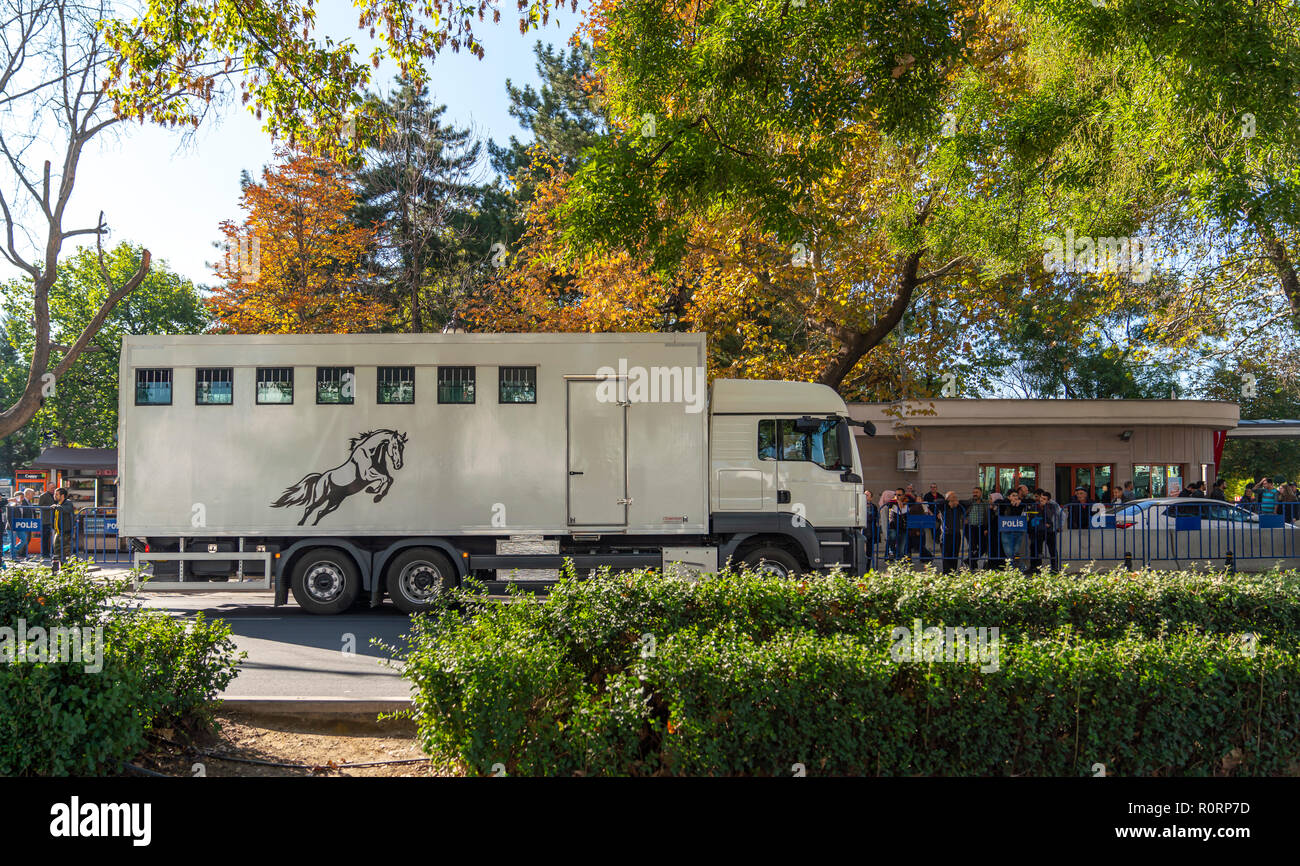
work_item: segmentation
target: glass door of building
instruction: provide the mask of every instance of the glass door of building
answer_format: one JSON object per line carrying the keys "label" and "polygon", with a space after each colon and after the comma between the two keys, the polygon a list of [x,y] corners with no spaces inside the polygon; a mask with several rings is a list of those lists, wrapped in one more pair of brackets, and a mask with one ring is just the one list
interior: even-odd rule
{"label": "glass door of building", "polygon": [[1082,486],[1087,492],[1089,502],[1108,501],[1112,494],[1112,484],[1114,476],[1114,464],[1058,464],[1056,468],[1056,497],[1058,502],[1067,502],[1074,499],[1074,491]]}

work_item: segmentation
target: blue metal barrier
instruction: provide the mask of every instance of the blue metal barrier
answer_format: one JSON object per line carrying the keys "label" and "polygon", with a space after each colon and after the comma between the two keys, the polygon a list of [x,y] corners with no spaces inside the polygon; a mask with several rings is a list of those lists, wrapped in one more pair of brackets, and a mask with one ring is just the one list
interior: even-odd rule
{"label": "blue metal barrier", "polygon": [[2,556],[9,561],[36,560],[47,563],[57,559],[64,561],[74,558],[86,559],[99,564],[129,566],[132,561],[131,551],[126,548],[118,534],[116,508],[86,508],[75,512],[68,527],[60,527],[61,532],[56,532],[55,506],[28,506],[5,506],[6,528],[3,539]]}
{"label": "blue metal barrier", "polygon": [[[1045,526],[1031,514],[1029,521],[990,514],[986,526],[969,528],[962,534],[961,565],[999,568],[1005,563],[1002,548],[1003,532],[1024,533],[1017,545],[1020,565],[1036,569],[1050,562],[1071,570],[1090,562],[1179,570],[1194,565],[1236,568],[1246,563],[1263,570],[1278,562],[1289,568],[1300,568],[1300,508],[1294,509],[1296,519],[1289,522],[1282,502],[1277,513],[1246,515],[1227,503],[1192,502],[1151,504],[1137,514],[1110,514],[1103,505],[1093,504],[1073,515],[1066,508],[1057,526]],[[896,540],[892,548],[871,551],[872,567],[878,567],[886,559],[912,560],[915,550],[908,548],[918,540],[917,532],[934,528],[935,518],[930,515],[906,515],[884,523],[883,542],[894,532]],[[939,559],[942,553],[935,550],[921,562]],[[1160,509],[1154,514],[1146,513],[1149,508]]]}

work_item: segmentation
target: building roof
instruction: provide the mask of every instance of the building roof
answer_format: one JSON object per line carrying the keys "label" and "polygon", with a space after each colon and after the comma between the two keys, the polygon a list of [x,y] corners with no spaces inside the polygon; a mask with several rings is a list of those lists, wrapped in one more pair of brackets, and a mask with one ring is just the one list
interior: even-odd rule
{"label": "building roof", "polygon": [[1229,431],[1228,436],[1234,438],[1285,439],[1300,438],[1300,420],[1292,419],[1241,419],[1235,429]]}
{"label": "building roof", "polygon": [[62,447],[48,447],[29,465],[33,468],[42,469],[117,469],[117,449]]}
{"label": "building roof", "polygon": [[1070,425],[1076,426],[1161,425],[1233,430],[1239,423],[1239,406],[1233,402],[1198,400],[1117,400],[1017,399],[919,399],[892,403],[849,403],[849,411],[852,419],[873,421],[882,431],[897,427],[1016,426]]}
{"label": "building roof", "polygon": [[845,414],[846,404],[835,390],[825,385],[805,382],[727,379],[716,379],[712,384],[711,407],[713,414],[747,414],[756,413],[779,414]]}

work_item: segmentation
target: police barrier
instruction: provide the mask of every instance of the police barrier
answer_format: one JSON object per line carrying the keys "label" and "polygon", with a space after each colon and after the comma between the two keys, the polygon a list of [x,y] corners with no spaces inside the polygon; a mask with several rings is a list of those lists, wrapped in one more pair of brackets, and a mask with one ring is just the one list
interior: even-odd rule
{"label": "police barrier", "polygon": [[53,506],[4,506],[3,557],[10,560],[37,559],[45,563],[56,559],[63,561],[76,557],[102,564],[130,566],[131,556],[124,539],[118,537],[116,509],[88,508],[79,510],[66,517]]}
{"label": "police barrier", "polygon": [[1115,515],[1103,503],[1066,503],[1054,521],[1044,520],[1036,506],[1017,516],[1003,516],[991,511],[984,526],[965,525],[967,510],[963,509],[961,531],[946,538],[960,538],[959,551],[945,543],[942,552],[932,552],[926,544],[928,531],[943,523],[934,514],[882,514],[882,542],[870,550],[872,567],[880,567],[889,561],[906,560],[926,563],[943,557],[946,569],[957,560],[963,567],[1002,567],[1009,553],[1020,567],[1055,567],[1074,572],[1091,562],[1165,569],[1183,569],[1191,567],[1226,567],[1238,570],[1261,571],[1277,566],[1300,568],[1300,509],[1294,521],[1287,521],[1288,513],[1246,514],[1228,504],[1199,501],[1184,503],[1158,503],[1148,500],[1132,503]]}

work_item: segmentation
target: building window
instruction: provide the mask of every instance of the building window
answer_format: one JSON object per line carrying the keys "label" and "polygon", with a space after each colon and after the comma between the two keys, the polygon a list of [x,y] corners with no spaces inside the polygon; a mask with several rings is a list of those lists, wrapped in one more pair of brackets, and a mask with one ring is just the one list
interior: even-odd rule
{"label": "building window", "polygon": [[1138,498],[1161,497],[1171,495],[1170,490],[1171,482],[1177,482],[1180,490],[1187,485],[1182,464],[1136,464],[1133,468],[1134,489]]}
{"label": "building window", "polygon": [[316,390],[316,400],[317,404],[349,405],[354,403],[355,376],[353,367],[317,367]]}
{"label": "building window", "polygon": [[292,367],[257,367],[256,404],[293,404],[293,391],[294,371]]}
{"label": "building window", "polygon": [[520,403],[529,404],[536,403],[536,367],[499,367],[499,403]]}
{"label": "building window", "polygon": [[233,370],[229,368],[197,368],[196,373],[196,386],[195,399],[196,405],[231,405],[233,401]]}
{"label": "building window", "polygon": [[168,368],[148,368],[146,369],[137,369],[136,380],[136,405],[172,405],[172,370]]}
{"label": "building window", "polygon": [[471,366],[467,367],[447,367],[439,366],[438,371],[438,403],[461,404],[470,404],[475,403],[475,368]]}
{"label": "building window", "polygon": [[378,367],[377,372],[377,402],[381,404],[414,404],[415,392],[414,369],[413,365],[403,367]]}
{"label": "building window", "polygon": [[986,494],[996,491],[1005,494],[1021,484],[1025,484],[1031,491],[1038,488],[1038,464],[979,464],[979,485]]}

